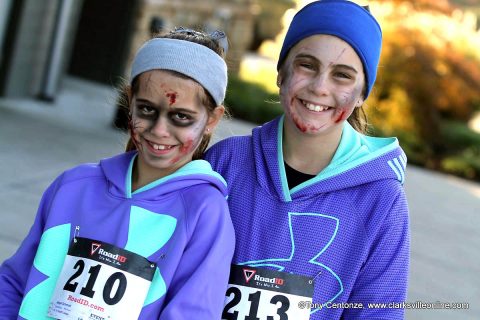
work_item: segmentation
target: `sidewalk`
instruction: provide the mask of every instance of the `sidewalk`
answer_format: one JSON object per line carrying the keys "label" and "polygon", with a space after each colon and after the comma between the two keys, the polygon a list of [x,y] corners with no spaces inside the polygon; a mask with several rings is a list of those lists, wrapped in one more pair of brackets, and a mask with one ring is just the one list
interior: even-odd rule
{"label": "sidewalk", "polygon": [[[111,123],[115,110],[116,95],[114,89],[73,78],[66,78],[63,82],[63,89],[57,101],[53,104],[30,100],[0,99],[0,177],[0,204],[3,209],[0,231],[0,263],[14,252],[27,233],[34,218],[41,195],[54,178],[64,170],[83,162],[94,162],[122,151],[126,140],[126,135],[112,128]],[[480,319],[480,185],[456,178],[410,166],[407,171],[406,190],[410,207],[412,255],[408,302],[469,302],[470,310],[407,310],[407,320]],[[222,123],[216,134],[215,141],[233,134],[248,134],[254,125],[245,122],[228,120]]]}

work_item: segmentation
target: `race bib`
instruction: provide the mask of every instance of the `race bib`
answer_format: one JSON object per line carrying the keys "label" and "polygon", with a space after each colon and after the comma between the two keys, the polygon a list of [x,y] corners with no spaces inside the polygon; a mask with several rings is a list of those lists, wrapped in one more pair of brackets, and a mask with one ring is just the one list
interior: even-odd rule
{"label": "race bib", "polygon": [[142,256],[106,243],[85,238],[76,238],[69,250],[50,302],[48,314],[52,318],[64,320],[73,319],[78,320],[85,319],[138,319],[150,286],[156,268],[155,264],[150,262]]}
{"label": "race bib", "polygon": [[308,320],[310,317],[310,309],[304,309],[298,307],[300,305],[311,303],[314,289],[314,283],[312,278],[288,273],[259,268],[244,266],[232,265],[230,276],[229,285],[226,294],[225,306],[222,315],[222,320]]}

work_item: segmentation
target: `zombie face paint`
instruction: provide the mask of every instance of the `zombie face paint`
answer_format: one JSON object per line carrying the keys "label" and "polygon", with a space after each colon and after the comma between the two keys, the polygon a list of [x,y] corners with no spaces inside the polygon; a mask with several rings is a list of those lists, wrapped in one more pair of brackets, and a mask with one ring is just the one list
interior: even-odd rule
{"label": "zombie face paint", "polygon": [[319,134],[336,130],[342,130],[342,123],[350,116],[358,102],[362,102],[362,90],[365,84],[365,78],[361,61],[352,47],[342,40],[336,37],[328,35],[314,35],[304,39],[292,48],[282,68],[280,75],[280,89],[281,101],[286,113],[286,125],[291,126],[306,134]]}
{"label": "zombie face paint", "polygon": [[202,103],[203,90],[199,84],[192,80],[176,76],[168,71],[158,70],[143,73],[139,77],[138,92],[132,93],[131,101],[132,115],[132,126],[131,133],[139,152],[138,164],[144,171],[157,178],[170,174],[191,160],[194,152],[202,140],[209,115],[206,107]]}

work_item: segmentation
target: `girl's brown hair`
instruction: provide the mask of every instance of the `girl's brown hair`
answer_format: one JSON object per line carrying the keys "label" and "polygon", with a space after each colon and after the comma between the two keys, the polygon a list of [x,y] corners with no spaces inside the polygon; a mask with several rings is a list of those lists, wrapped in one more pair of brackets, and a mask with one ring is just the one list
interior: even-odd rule
{"label": "girl's brown hair", "polygon": [[[153,37],[156,38],[165,38],[189,41],[202,45],[212,50],[224,59],[226,53],[216,38],[209,34],[200,31],[178,28],[166,34]],[[193,160],[202,159],[203,154],[210,143],[211,137],[211,132],[203,135],[201,142],[195,151],[192,157]],[[206,106],[208,114],[212,114],[214,109],[218,107],[209,92],[202,87],[204,94],[200,97],[203,105]],[[120,91],[120,99],[124,107],[130,110],[130,102],[128,98],[128,85],[124,85]],[[128,116],[130,136],[126,146],[126,151],[138,150],[132,137],[131,116]],[[130,89],[132,95],[138,92],[139,86],[138,76],[132,80]],[[189,77],[174,71],[168,71],[173,73],[177,76],[193,80]]]}
{"label": "girl's brown hair", "polygon": [[364,109],[363,110],[363,106],[359,106],[361,107],[355,107],[351,115],[350,116],[347,120],[354,129],[359,132],[363,134],[367,134],[368,132],[369,125],[368,124],[368,119]]}

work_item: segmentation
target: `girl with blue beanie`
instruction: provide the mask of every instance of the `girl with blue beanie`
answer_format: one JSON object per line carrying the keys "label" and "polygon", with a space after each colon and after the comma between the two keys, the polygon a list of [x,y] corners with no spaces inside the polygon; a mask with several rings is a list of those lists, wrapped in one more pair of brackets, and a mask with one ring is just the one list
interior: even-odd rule
{"label": "girl with blue beanie", "polygon": [[93,164],[81,165],[65,172],[57,178],[44,194],[33,226],[17,252],[0,266],[0,319],[122,319],[167,320],[220,319],[234,247],[234,234],[226,200],[226,182],[207,162],[199,159],[208,144],[212,131],[224,113],[223,103],[227,84],[227,69],[221,44],[223,32],[208,34],[186,29],[178,29],[166,35],[147,41],[139,50],[134,58],[129,85],[126,89],[130,114],[130,136],[129,151]]}
{"label": "girl with blue beanie", "polygon": [[407,280],[409,264],[409,227],[408,208],[403,186],[407,159],[396,138],[375,138],[364,135],[366,124],[361,107],[374,86],[381,49],[382,35],[380,26],[368,10],[350,1],[336,0],[321,0],[307,5],[296,14],[287,32],[278,61],[278,87],[285,114],[255,129],[250,136],[232,137],[218,143],[208,150],[206,158],[228,182],[228,201],[236,236],[236,245],[223,319],[293,319],[297,320],[340,319],[403,319],[404,311],[401,307],[406,298]]}

